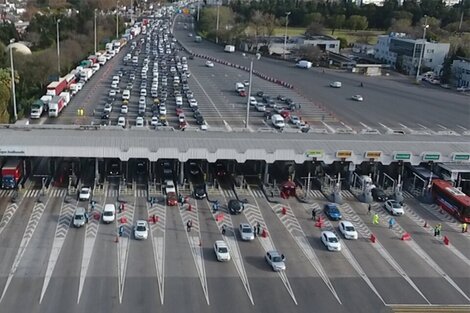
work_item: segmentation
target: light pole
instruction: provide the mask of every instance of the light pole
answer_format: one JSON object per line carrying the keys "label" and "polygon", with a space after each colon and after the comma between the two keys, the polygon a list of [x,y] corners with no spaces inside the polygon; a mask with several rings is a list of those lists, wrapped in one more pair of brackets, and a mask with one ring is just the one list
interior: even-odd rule
{"label": "light pole", "polygon": [[219,16],[220,6],[218,0],[217,2],[217,9],[216,26],[216,43],[218,43],[218,39],[219,25]]}
{"label": "light pole", "polygon": [[95,7],[94,12],[94,50],[96,56],[97,50],[97,10]]}
{"label": "light pole", "polygon": [[253,65],[254,59],[259,60],[261,56],[258,52],[255,56],[251,57],[250,66],[249,78],[249,82],[247,98],[246,118],[246,122],[245,127],[247,130],[249,127],[249,119],[250,105],[250,101],[252,86],[252,81]]}
{"label": "light pole", "polygon": [[291,13],[292,12],[287,12],[285,13],[286,15],[285,32],[284,41],[284,45],[283,56],[284,60],[286,58],[286,54],[287,38],[287,32],[288,22],[288,18]]}
{"label": "light pole", "polygon": [[199,21],[200,15],[200,0],[198,0],[197,5],[197,21]]}
{"label": "light pole", "polygon": [[426,43],[426,31],[429,26],[427,23],[427,17],[425,14],[425,22],[423,26],[423,40],[420,52],[417,70],[416,75],[416,82],[419,82],[419,74],[421,66],[422,59],[424,55]]}
{"label": "light pole", "polygon": [[117,1],[116,12],[116,39],[118,39],[119,31],[119,15],[118,17],[119,9],[119,1]]}
{"label": "light pole", "polygon": [[11,39],[10,42],[10,55],[11,75],[11,88],[13,105],[14,121],[15,123],[17,120],[17,115],[16,100],[15,81],[14,69],[13,56],[13,46],[11,45],[15,40],[16,39]]}
{"label": "light pole", "polygon": [[57,50],[58,68],[58,74],[60,78],[60,76],[60,44],[59,27],[59,25],[61,21],[59,18],[56,23],[56,27],[57,41]]}

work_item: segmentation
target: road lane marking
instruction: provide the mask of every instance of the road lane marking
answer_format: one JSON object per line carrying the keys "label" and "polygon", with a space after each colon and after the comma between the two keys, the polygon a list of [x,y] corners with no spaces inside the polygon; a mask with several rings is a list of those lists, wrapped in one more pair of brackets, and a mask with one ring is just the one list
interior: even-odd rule
{"label": "road lane marking", "polygon": [[156,204],[152,206],[148,203],[147,204],[149,220],[152,220],[154,215],[157,223],[150,222],[150,227],[152,243],[153,250],[159,290],[160,294],[161,303],[163,306],[164,300],[164,272],[165,248],[166,210],[166,206]]}
{"label": "road lane marking", "polygon": [[56,264],[57,264],[58,259],[72,221],[74,212],[78,204],[78,201],[76,201],[75,205],[68,203],[64,203],[64,199],[62,202],[60,213],[59,215],[52,247],[50,253],[47,267],[44,279],[40,298],[39,303],[42,303],[43,298],[46,292]]}
{"label": "road lane marking", "polygon": [[13,217],[17,210],[19,206],[18,204],[14,203],[8,205],[4,213],[0,222],[0,235],[4,230]]}
{"label": "road lane marking", "polygon": [[17,270],[23,256],[30,242],[42,216],[50,199],[48,196],[46,203],[37,203],[33,208],[30,218],[28,222],[22,239],[19,247],[14,261],[10,270],[4,289],[0,298],[0,304],[3,299],[10,284]]}
{"label": "road lane marking", "polygon": [[463,236],[468,239],[470,239],[470,234],[469,232],[463,233],[461,233],[461,226],[459,222],[451,215],[446,212],[447,211],[442,211],[442,213],[440,213],[440,209],[438,205],[434,204],[429,205],[421,203],[419,205],[439,220],[441,221],[458,233],[459,233]]}

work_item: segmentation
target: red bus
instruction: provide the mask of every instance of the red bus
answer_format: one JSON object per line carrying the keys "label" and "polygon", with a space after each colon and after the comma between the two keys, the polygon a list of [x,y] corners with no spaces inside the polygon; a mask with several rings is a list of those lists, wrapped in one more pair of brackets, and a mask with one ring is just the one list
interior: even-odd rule
{"label": "red bus", "polygon": [[450,214],[457,218],[460,222],[470,223],[470,197],[458,189],[452,186],[452,184],[446,181],[438,179],[433,180],[432,192],[434,201]]}

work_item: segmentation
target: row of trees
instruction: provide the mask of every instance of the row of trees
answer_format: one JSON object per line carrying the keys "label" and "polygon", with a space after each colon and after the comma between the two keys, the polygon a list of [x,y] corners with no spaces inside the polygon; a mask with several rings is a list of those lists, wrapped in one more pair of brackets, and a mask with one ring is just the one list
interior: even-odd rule
{"label": "row of trees", "polygon": [[[94,8],[103,7],[105,3],[110,6],[111,2],[101,1],[90,5],[85,3],[77,10],[60,11],[43,9],[41,14],[36,13],[32,18],[29,26],[24,34],[18,34],[14,26],[9,23],[5,23],[0,26],[0,123],[6,123],[11,120],[12,114],[10,87],[10,63],[9,54],[5,50],[11,39],[28,42],[31,44],[32,56],[14,52],[14,62],[17,79],[16,92],[18,113],[19,117],[29,114],[31,103],[43,94],[46,86],[52,79],[70,72],[82,59],[94,52]],[[98,49],[115,37],[116,21],[115,16],[104,10],[99,10],[97,17],[97,29]],[[57,73],[56,22],[60,18],[60,43],[61,73]],[[121,17],[119,27],[122,31],[125,25]],[[38,6],[30,9],[37,12]],[[8,88],[8,92],[3,91],[4,86]]]}

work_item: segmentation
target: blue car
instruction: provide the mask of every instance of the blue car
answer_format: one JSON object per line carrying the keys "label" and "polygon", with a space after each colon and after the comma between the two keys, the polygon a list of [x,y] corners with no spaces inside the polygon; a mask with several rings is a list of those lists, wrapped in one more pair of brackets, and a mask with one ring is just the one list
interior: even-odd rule
{"label": "blue car", "polygon": [[342,219],[342,216],[340,211],[335,203],[329,203],[325,205],[324,210],[325,214],[329,219],[334,220],[338,220]]}

